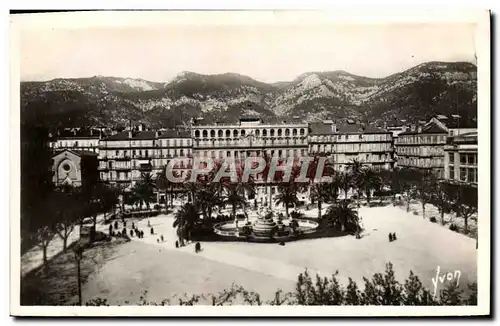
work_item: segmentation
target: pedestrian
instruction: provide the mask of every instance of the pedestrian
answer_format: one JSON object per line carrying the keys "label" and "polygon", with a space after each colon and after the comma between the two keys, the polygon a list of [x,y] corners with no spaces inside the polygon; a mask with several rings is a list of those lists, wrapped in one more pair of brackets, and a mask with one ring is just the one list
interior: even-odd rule
{"label": "pedestrian", "polygon": [[127,233],[125,226],[122,230],[122,234],[124,237]]}
{"label": "pedestrian", "polygon": [[179,242],[176,240],[175,244],[176,248],[179,248]]}
{"label": "pedestrian", "polygon": [[154,235],[154,230],[151,226],[151,231],[150,229],[151,235]]}
{"label": "pedestrian", "polygon": [[126,227],[126,221],[125,220],[123,221],[124,227],[125,229]]}
{"label": "pedestrian", "polygon": [[197,253],[201,251],[201,246],[199,242],[198,241],[195,245],[195,252]]}
{"label": "pedestrian", "polygon": [[151,227],[150,220],[148,220],[148,225],[147,223],[148,227]]}
{"label": "pedestrian", "polygon": [[157,237],[157,243],[159,243],[159,239]]}
{"label": "pedestrian", "polygon": [[133,237],[134,232],[133,231],[131,228],[130,232],[130,236]]}
{"label": "pedestrian", "polygon": [[392,242],[393,240],[392,233],[389,233],[389,242]]}
{"label": "pedestrian", "polygon": [[392,236],[393,240],[393,241],[397,240],[396,233],[394,232]]}
{"label": "pedestrian", "polygon": [[141,230],[140,232],[141,234],[141,238],[145,237],[144,236],[144,231]]}
{"label": "pedestrian", "polygon": [[111,224],[109,226],[109,233],[111,236],[112,231],[113,233],[113,228]]}
{"label": "pedestrian", "polygon": [[117,229],[118,229],[118,221],[115,221],[114,224],[114,228]]}
{"label": "pedestrian", "polygon": [[136,237],[140,238],[139,233],[137,229],[134,229],[134,234],[135,232]]}
{"label": "pedestrian", "polygon": [[133,221],[132,224],[132,229],[135,229],[135,225]]}
{"label": "pedestrian", "polygon": [[164,242],[164,237],[165,236],[161,235],[161,242]]}

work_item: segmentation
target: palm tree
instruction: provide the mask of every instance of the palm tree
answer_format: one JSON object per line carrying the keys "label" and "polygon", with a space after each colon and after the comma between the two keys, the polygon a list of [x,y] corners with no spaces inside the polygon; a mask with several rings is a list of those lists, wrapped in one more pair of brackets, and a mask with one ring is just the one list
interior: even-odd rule
{"label": "palm tree", "polygon": [[[159,191],[163,191],[164,192],[165,200],[165,206],[168,210],[168,200],[169,202],[168,194],[168,190],[171,190],[171,183],[168,179],[165,171],[163,171],[158,174],[157,173],[156,182],[156,187]],[[171,192],[171,194],[171,199],[173,196]]]}
{"label": "palm tree", "polygon": [[371,191],[380,189],[382,183],[379,175],[376,171],[369,167],[364,168],[359,172],[361,172],[359,176],[358,183],[360,189],[364,189],[365,193],[367,197],[367,202],[370,203]]}
{"label": "palm tree", "polygon": [[363,168],[363,164],[358,160],[357,159],[353,159],[351,165],[349,165],[349,172],[352,176],[353,180],[353,184],[356,186],[357,190],[357,204],[358,208],[360,205],[360,201],[359,203],[361,191],[362,186],[361,181],[362,172]]}
{"label": "palm tree", "polygon": [[245,208],[247,203],[245,195],[246,191],[250,193],[254,191],[253,185],[249,183],[237,182],[235,183],[230,183],[224,184],[225,196],[224,202],[231,205],[233,218],[234,218],[236,222],[236,211],[238,207]]}
{"label": "palm tree", "polygon": [[345,200],[341,204],[333,206],[334,205],[330,206],[328,210],[327,215],[332,221],[341,224],[341,232],[359,232],[360,230],[358,213],[349,206]]}
{"label": "palm tree", "polygon": [[346,172],[342,172],[338,174],[337,182],[338,182],[339,189],[341,189],[344,193],[345,198],[344,201],[348,200],[347,199],[349,189],[353,186],[354,182],[353,178],[351,174]]}
{"label": "palm tree", "polygon": [[221,197],[219,189],[220,183],[209,182],[201,184],[196,194],[197,200],[195,204],[199,206],[203,214],[204,220],[206,222],[211,220],[213,208],[221,204]]}
{"label": "palm tree", "polygon": [[155,182],[152,177],[151,173],[141,173],[141,180],[135,184],[132,190],[134,195],[134,201],[139,204],[139,205],[142,210],[142,204],[144,203],[148,210],[151,202],[154,202],[154,194]]}
{"label": "palm tree", "polygon": [[[328,199],[332,197],[331,193],[332,186],[331,184],[321,183],[313,183],[311,186],[311,199],[316,201],[317,202],[318,212],[318,219],[321,219],[322,203],[328,201]],[[336,194],[335,197],[336,199]]]}
{"label": "palm tree", "polygon": [[297,188],[291,184],[286,184],[288,185],[281,185],[278,189],[278,194],[275,200],[276,204],[283,204],[285,208],[286,216],[287,220],[289,217],[289,205],[294,205],[294,206],[298,203],[297,192]]}
{"label": "palm tree", "polygon": [[186,238],[189,240],[191,237],[191,232],[199,218],[198,210],[196,206],[190,203],[186,203],[177,211],[174,217],[173,227],[177,229],[177,234],[179,238],[179,242],[181,246],[184,246],[184,239]]}

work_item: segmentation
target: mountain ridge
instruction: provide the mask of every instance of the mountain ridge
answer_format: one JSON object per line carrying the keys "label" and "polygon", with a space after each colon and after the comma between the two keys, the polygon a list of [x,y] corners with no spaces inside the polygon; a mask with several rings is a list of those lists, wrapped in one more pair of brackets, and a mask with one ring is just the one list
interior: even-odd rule
{"label": "mountain ridge", "polygon": [[395,119],[418,119],[427,117],[436,112],[446,114],[452,111],[471,116],[477,116],[477,66],[467,62],[447,62],[431,61],[383,78],[374,78],[355,75],[343,70],[304,72],[291,81],[268,83],[261,82],[251,77],[235,73],[204,75],[189,71],[183,71],[167,82],[153,82],[140,78],[126,78],[107,76],[95,76],[84,78],[57,78],[43,82],[21,82],[21,113],[23,120],[44,122],[52,126],[82,124],[123,125],[132,120],[147,123],[153,126],[166,127],[187,123],[192,117],[202,117],[207,121],[227,120],[235,122],[240,115],[253,115],[272,118],[298,116],[307,121],[329,118],[340,120],[350,117],[373,122]]}

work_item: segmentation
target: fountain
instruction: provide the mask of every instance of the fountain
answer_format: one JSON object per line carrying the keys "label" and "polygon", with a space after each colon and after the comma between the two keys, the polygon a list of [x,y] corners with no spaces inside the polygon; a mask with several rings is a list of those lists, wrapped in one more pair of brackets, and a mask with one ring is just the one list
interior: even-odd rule
{"label": "fountain", "polygon": [[273,213],[268,208],[265,214],[261,211],[258,217],[257,221],[255,221],[252,227],[252,232],[255,237],[262,237],[269,238],[273,237],[276,232],[277,228],[277,223],[273,219]]}

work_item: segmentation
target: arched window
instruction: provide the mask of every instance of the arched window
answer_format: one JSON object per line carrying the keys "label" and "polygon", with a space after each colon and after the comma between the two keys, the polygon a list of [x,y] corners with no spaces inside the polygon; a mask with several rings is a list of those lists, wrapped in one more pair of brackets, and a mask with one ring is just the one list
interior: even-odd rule
{"label": "arched window", "polygon": [[293,137],[294,136],[297,136],[297,129],[294,128],[292,132]]}
{"label": "arched window", "polygon": [[290,136],[290,129],[285,129],[285,136]]}
{"label": "arched window", "polygon": [[300,134],[302,137],[305,133],[305,132],[304,128],[301,128],[300,130]]}
{"label": "arched window", "polygon": [[220,130],[218,132],[218,137],[221,138],[223,137],[223,132],[224,131]]}
{"label": "arched window", "polygon": [[226,130],[225,134],[228,139],[230,136],[230,130]]}
{"label": "arched window", "polygon": [[260,137],[260,130],[258,129],[254,131],[256,132],[255,133],[256,137]]}
{"label": "arched window", "polygon": [[241,136],[245,136],[246,132],[244,129],[242,130],[241,131]]}
{"label": "arched window", "polygon": [[215,138],[215,133],[216,135],[215,130],[211,130],[210,134],[211,138]]}
{"label": "arched window", "polygon": [[282,135],[282,129],[278,129],[278,137],[281,137]]}
{"label": "arched window", "polygon": [[270,136],[273,137],[274,137],[275,131],[276,130],[272,129],[270,131]]}
{"label": "arched window", "polygon": [[200,136],[200,132],[201,131],[197,130],[195,132],[195,138],[199,138]]}
{"label": "arched window", "polygon": [[207,138],[208,137],[208,133],[207,130],[203,130],[202,134],[203,136],[203,138]]}
{"label": "arched window", "polygon": [[233,132],[233,136],[234,138],[238,137],[238,130],[235,129]]}
{"label": "arched window", "polygon": [[263,135],[263,137],[267,137],[267,129],[264,129],[262,133]]}

